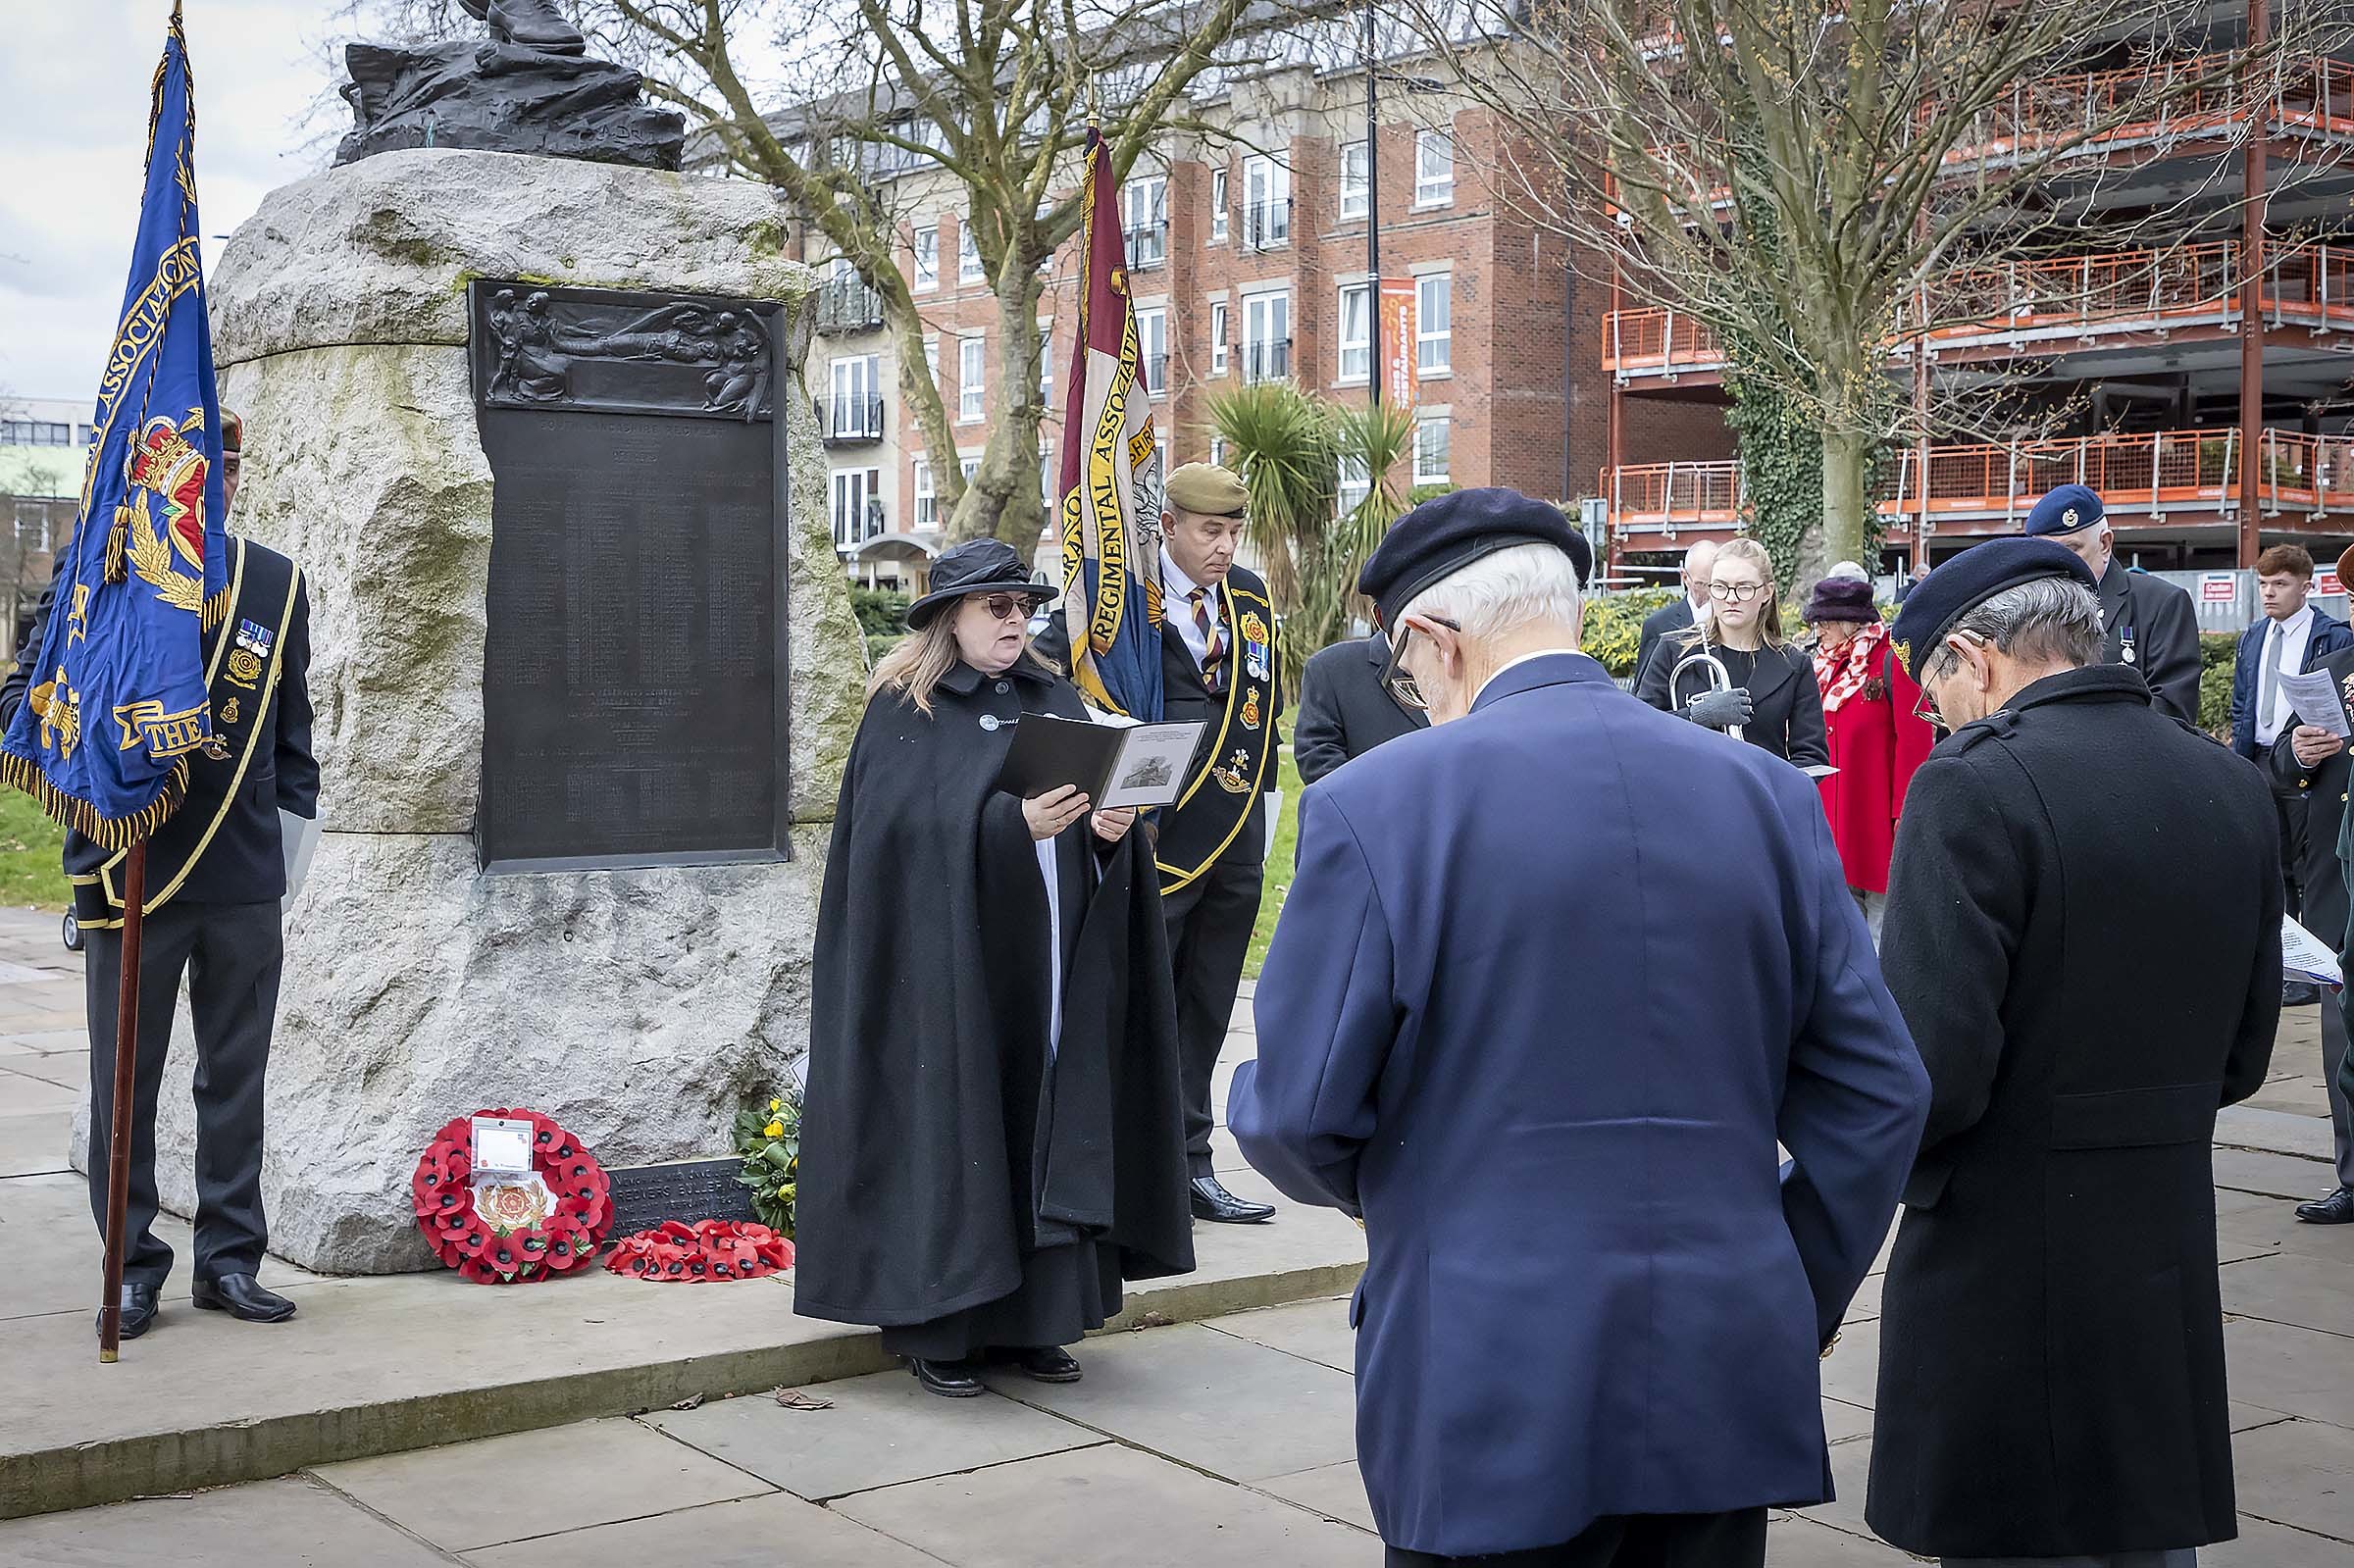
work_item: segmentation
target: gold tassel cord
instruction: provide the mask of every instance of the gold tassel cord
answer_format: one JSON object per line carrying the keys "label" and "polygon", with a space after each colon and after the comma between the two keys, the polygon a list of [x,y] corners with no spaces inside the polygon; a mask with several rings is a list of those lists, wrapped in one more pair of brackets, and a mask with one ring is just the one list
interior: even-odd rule
{"label": "gold tassel cord", "polygon": [[129,506],[126,504],[117,507],[106,537],[103,581],[110,584],[120,584],[128,580],[127,547],[128,543]]}
{"label": "gold tassel cord", "polygon": [[27,792],[48,817],[109,850],[123,850],[154,834],[184,801],[188,767],[184,758],[177,761],[156,799],[138,812],[123,818],[108,818],[87,802],[58,789],[35,763],[11,753],[0,753],[0,782]]}

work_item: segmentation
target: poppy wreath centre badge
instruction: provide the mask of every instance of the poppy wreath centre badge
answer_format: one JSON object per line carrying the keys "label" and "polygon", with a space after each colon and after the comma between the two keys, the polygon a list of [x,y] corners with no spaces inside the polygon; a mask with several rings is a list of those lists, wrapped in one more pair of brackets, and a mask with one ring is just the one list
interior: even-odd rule
{"label": "poppy wreath centre badge", "polygon": [[[572,1135],[548,1118],[527,1109],[492,1109],[449,1121],[425,1149],[412,1180],[413,1202],[421,1230],[440,1261],[474,1283],[525,1283],[575,1270],[592,1258],[611,1222],[609,1180],[592,1154]],[[526,1134],[528,1169],[477,1175],[478,1124],[488,1121]]]}

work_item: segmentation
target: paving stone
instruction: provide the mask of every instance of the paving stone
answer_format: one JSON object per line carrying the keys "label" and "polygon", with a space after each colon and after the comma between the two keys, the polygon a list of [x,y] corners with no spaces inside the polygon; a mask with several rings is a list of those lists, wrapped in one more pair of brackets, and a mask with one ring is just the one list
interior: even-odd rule
{"label": "paving stone", "polygon": [[[78,1102],[80,1092],[17,1071],[14,1065],[0,1066],[0,1119],[22,1114],[37,1114],[62,1110],[71,1113]],[[18,1056],[6,1058],[7,1064],[22,1064],[41,1059]]]}
{"label": "paving stone", "polygon": [[1829,1449],[1834,1487],[1834,1500],[1796,1512],[1794,1516],[1868,1539],[1873,1535],[1864,1520],[1871,1442],[1868,1438],[1832,1443]]}
{"label": "paving stone", "polygon": [[[69,1153],[72,1123],[71,1112],[57,1111],[0,1117],[0,1179],[66,1172],[71,1168]],[[0,1223],[6,1223],[6,1203],[0,1200]],[[4,1295],[6,1287],[0,1284],[0,1295]]]}
{"label": "paving stone", "polygon": [[664,1412],[642,1418],[647,1425],[805,1498],[818,1500],[1103,1442],[1097,1433],[996,1394],[956,1401],[929,1393],[908,1373],[896,1371],[824,1385],[812,1392],[834,1404],[828,1411],[784,1409],[770,1396],[754,1395],[710,1403],[691,1412]]}
{"label": "paving stone", "polygon": [[2199,1568],[2344,1568],[2354,1550],[2347,1543],[2242,1515],[2239,1519],[2237,1540],[2199,1548]]}
{"label": "paving stone", "polygon": [[[12,1267],[0,1272],[0,1321],[64,1311],[94,1310],[100,1294],[103,1251],[90,1212],[85,1178],[66,1170],[57,1174],[26,1176],[0,1181],[0,1254],[11,1258]],[[188,1297],[194,1256],[192,1228],[180,1218],[165,1213],[155,1224],[155,1233],[175,1253],[174,1271],[162,1293],[166,1304]],[[264,1284],[280,1290],[317,1282],[320,1277],[276,1259],[267,1259],[260,1270]],[[188,1321],[185,1313],[168,1311],[157,1333]],[[62,1153],[65,1135],[52,1125],[53,1144]],[[230,1327],[225,1317],[213,1326]]]}
{"label": "paving stone", "polygon": [[1356,1332],[1348,1326],[1348,1298],[1344,1297],[1236,1314],[1207,1322],[1205,1327],[1353,1374],[1355,1370]]}
{"label": "paving stone", "polygon": [[89,1083],[90,1053],[86,1048],[78,1051],[12,1058],[6,1070],[41,1080],[72,1091],[78,1091]]}
{"label": "paving stone", "polygon": [[1837,1343],[1820,1367],[1821,1393],[1867,1410],[1875,1406],[1880,1330],[1878,1320],[1867,1322],[1851,1322],[1842,1329]]}
{"label": "paving stone", "polygon": [[1885,1272],[1875,1272],[1865,1280],[1852,1300],[1843,1321],[1846,1326],[1875,1321],[1880,1317],[1885,1279]]}
{"label": "paving stone", "polygon": [[1045,1565],[1119,1564],[1119,1568],[1203,1568],[1203,1564],[1281,1565],[1285,1568],[1369,1568],[1381,1551],[1362,1532],[1239,1488],[1227,1487],[1181,1465],[1114,1444],[1108,1444],[860,1494],[834,1504],[835,1510],[915,1546],[957,1568],[1041,1568]]}
{"label": "paving stone", "polygon": [[1054,1387],[993,1374],[993,1385],[1012,1396],[1221,1477],[1250,1482],[1351,1460],[1356,1456],[1354,1379],[1329,1367],[1197,1326],[1187,1325],[1141,1334],[1100,1337],[1080,1349],[1089,1373],[1082,1383]]}
{"label": "paving stone", "polygon": [[2328,1161],[2241,1149],[2218,1148],[2213,1154],[2214,1178],[2219,1189],[2299,1201],[2323,1194],[2335,1185],[2335,1173]]}
{"label": "paving stone", "polygon": [[1377,1530],[1358,1465],[1353,1461],[1258,1482],[1255,1490],[1298,1503],[1322,1516],[1356,1526],[1370,1533]]}
{"label": "paving stone", "polygon": [[637,1520],[592,1527],[467,1553],[465,1560],[482,1568],[671,1568],[672,1564],[705,1568],[940,1568],[938,1559],[796,1497],[774,1493],[750,1499],[719,1502]]}
{"label": "paving stone", "polygon": [[1803,1514],[1777,1515],[1769,1524],[1767,1536],[1767,1568],[1897,1568],[1915,1561],[1908,1554],[1876,1540],[1860,1538],[1824,1525]]}
{"label": "paving stone", "polygon": [[1206,1266],[1214,1249],[1220,1267],[1252,1274],[1295,1266],[1301,1257],[1338,1249],[1338,1255],[1361,1257],[1365,1238],[1355,1222],[1333,1208],[1296,1203],[1235,1154],[1229,1136],[1221,1129],[1213,1137],[1212,1150],[1219,1180],[1239,1197],[1274,1204],[1278,1212],[1268,1223],[1250,1225],[1196,1224],[1197,1250]]}
{"label": "paving stone", "polygon": [[1857,1438],[1868,1436],[1872,1427],[1874,1416],[1872,1409],[1825,1396],[1821,1401],[1827,1442],[1838,1443]]}
{"label": "paving stone", "polygon": [[311,1481],[289,1479],[181,1496],[154,1498],[92,1509],[0,1522],[0,1560],[14,1568],[445,1568],[448,1559]]}
{"label": "paving stone", "polygon": [[2244,1403],[2354,1428],[2354,1340],[2309,1329],[2249,1319],[2233,1319],[2225,1325],[2230,1394]]}
{"label": "paving stone", "polygon": [[[2237,1505],[2244,1514],[2345,1541],[2354,1541],[2354,1431],[2308,1421],[2298,1421],[2260,1428],[2237,1436],[2233,1442]],[[2342,1565],[2349,1558],[2343,1553],[2335,1560]]]}
{"label": "paving stone", "polygon": [[2238,1263],[2221,1271],[2223,1307],[2227,1314],[2300,1326],[2354,1337],[2354,1259],[2343,1261],[2284,1252],[2269,1257]]}
{"label": "paving stone", "polygon": [[2227,1405],[2231,1432],[2235,1434],[2285,1421],[2292,1421],[2297,1418],[2236,1400],[2230,1400]]}
{"label": "paving stone", "polygon": [[2326,1116],[2301,1115],[2236,1105],[2225,1107],[2217,1114],[2215,1140],[2219,1145],[2324,1159],[2331,1157],[2332,1133]]}
{"label": "paving stone", "polygon": [[0,957],[0,986],[8,986],[53,980],[53,976],[44,970],[4,957]]}
{"label": "paving stone", "polygon": [[385,1518],[443,1548],[461,1551],[765,1492],[769,1485],[636,1422],[617,1418],[324,1467],[318,1477]]}
{"label": "paving stone", "polygon": [[2218,1228],[2219,1241],[2241,1247],[2255,1244],[2263,1250],[2291,1252],[2354,1264],[2354,1226],[2311,1225],[2295,1220],[2292,1202],[2234,1194],[2219,1194],[2219,1203],[2229,1200],[2233,1205],[2229,1213],[2219,1213]]}

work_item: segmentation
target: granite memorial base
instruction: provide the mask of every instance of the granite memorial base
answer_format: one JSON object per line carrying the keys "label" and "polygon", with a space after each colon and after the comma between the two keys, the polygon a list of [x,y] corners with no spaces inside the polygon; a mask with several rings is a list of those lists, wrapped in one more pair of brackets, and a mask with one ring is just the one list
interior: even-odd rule
{"label": "granite memorial base", "polygon": [[[826,514],[826,470],[801,375],[813,278],[782,254],[785,213],[764,187],[654,171],[491,152],[427,149],[383,154],[278,189],[211,262],[212,309],[224,402],[245,416],[244,480],[230,528],[287,552],[307,574],[323,835],[308,882],[288,914],[263,1171],[274,1252],[313,1270],[367,1273],[427,1266],[408,1192],[417,1152],[446,1118],[489,1105],[527,1105],[562,1122],[611,1168],[725,1153],[735,1111],[789,1072],[805,1047],[815,903],[840,770],[862,704],[863,657]],[[191,1209],[193,1050],[182,1003],[158,1119],[158,1174],[168,1207]]]}

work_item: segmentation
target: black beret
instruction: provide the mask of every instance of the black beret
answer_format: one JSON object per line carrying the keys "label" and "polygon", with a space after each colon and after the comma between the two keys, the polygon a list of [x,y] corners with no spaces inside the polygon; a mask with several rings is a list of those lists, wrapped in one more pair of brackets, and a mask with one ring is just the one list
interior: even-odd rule
{"label": "black beret", "polygon": [[1504,549],[1526,544],[1550,544],[1566,554],[1574,565],[1581,587],[1589,582],[1594,559],[1591,545],[1556,506],[1502,486],[1454,490],[1413,508],[1396,522],[1359,574],[1358,591],[1374,601],[1376,623],[1386,633],[1405,607],[1427,588],[1478,559]]}
{"label": "black beret", "polygon": [[970,593],[1002,591],[1025,595],[1040,603],[1057,597],[1060,589],[1033,581],[1028,567],[1013,547],[992,536],[962,542],[942,553],[933,564],[930,580],[931,591],[911,603],[905,615],[911,629],[920,631],[947,604]]}
{"label": "black beret", "polygon": [[2097,592],[2097,583],[2088,567],[2067,547],[2044,537],[2012,536],[1990,539],[1961,552],[1919,580],[1902,604],[1892,630],[1891,644],[1906,673],[1919,678],[1917,663],[1937,647],[1956,620],[2000,592],[2028,582],[2064,577]]}

